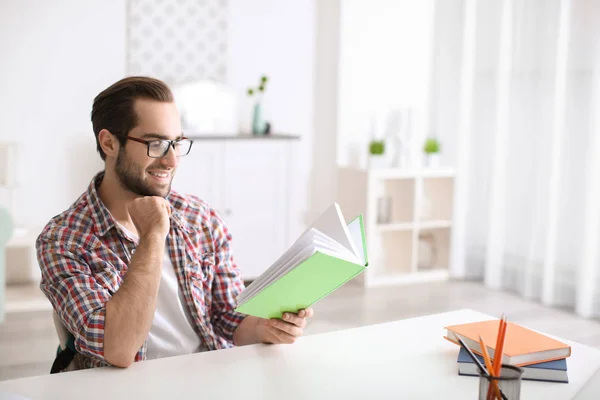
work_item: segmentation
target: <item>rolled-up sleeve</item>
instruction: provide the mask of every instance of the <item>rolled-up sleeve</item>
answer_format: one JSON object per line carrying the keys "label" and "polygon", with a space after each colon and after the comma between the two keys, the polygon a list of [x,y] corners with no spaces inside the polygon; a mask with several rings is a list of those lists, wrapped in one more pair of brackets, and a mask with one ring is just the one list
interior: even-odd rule
{"label": "rolled-up sleeve", "polygon": [[233,344],[233,334],[246,315],[233,311],[237,305],[236,299],[245,288],[239,267],[236,265],[231,248],[232,237],[222,219],[214,212],[212,214],[212,229],[213,239],[215,243],[215,275],[212,287],[213,307],[211,322],[216,333],[232,344]]}
{"label": "rolled-up sleeve", "polygon": [[36,243],[37,256],[41,272],[41,279],[40,288],[49,300],[64,326],[75,338],[74,344],[77,351],[88,356],[105,362],[103,348],[106,304],[110,298],[109,292],[97,282],[92,273],[90,266],[86,264],[81,254],[85,251],[78,246],[62,242],[53,238],[39,237]]}

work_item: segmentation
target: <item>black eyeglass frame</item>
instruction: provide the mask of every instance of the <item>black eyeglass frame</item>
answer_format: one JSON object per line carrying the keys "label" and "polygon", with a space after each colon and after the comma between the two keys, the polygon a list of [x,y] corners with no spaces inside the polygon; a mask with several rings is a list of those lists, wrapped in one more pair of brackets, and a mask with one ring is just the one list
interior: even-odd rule
{"label": "black eyeglass frame", "polygon": [[[184,140],[189,141],[190,145],[188,151],[184,154],[175,155],[180,158],[189,154],[193,146],[194,141],[191,139],[183,136],[179,138],[174,140],[162,139],[154,139],[148,140],[137,138],[122,134],[118,133],[114,133],[115,135],[140,143],[147,145],[147,156],[151,158],[161,158],[167,155],[170,148],[172,148],[175,152],[175,144]],[[150,155],[150,148],[151,144],[158,142],[169,142],[169,144],[164,152],[159,156],[154,156]]]}

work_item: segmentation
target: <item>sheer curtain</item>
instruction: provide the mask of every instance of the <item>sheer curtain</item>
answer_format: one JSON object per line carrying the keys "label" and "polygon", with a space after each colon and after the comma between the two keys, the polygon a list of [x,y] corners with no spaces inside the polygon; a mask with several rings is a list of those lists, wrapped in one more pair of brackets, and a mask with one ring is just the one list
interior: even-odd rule
{"label": "sheer curtain", "polygon": [[451,272],[454,277],[481,278],[487,287],[513,291],[551,306],[571,307],[580,315],[590,317],[600,315],[600,257],[597,249],[600,245],[600,50],[600,0],[478,0],[448,1],[440,0],[437,4],[434,84],[433,91],[432,125],[444,142],[450,143],[457,171],[454,208],[453,255]]}

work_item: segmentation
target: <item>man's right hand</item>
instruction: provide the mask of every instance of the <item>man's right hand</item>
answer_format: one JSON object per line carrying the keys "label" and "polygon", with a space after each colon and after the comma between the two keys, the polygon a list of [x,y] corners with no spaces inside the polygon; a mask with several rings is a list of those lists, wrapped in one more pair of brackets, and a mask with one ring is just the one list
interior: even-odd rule
{"label": "man's right hand", "polygon": [[129,213],[138,233],[140,240],[156,235],[162,239],[166,239],[170,226],[169,214],[170,216],[170,204],[163,198],[155,196],[148,196],[136,199],[129,205]]}

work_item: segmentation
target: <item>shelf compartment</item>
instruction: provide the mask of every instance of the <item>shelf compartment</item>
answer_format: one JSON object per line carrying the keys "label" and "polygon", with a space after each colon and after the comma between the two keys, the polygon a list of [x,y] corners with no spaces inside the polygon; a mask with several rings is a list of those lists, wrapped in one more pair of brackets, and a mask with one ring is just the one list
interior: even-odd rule
{"label": "shelf compartment", "polygon": [[376,212],[375,220],[378,225],[394,225],[413,222],[414,206],[415,181],[412,179],[404,180],[383,180],[376,182],[376,196],[375,200]]}
{"label": "shelf compartment", "polygon": [[372,254],[377,254],[376,259],[371,261],[369,268],[373,268],[372,271],[374,275],[381,276],[400,274],[405,274],[413,272],[412,268],[413,256],[413,248],[412,244],[413,236],[413,230],[408,231],[392,231],[380,232],[372,243],[374,247],[381,247]]}
{"label": "shelf compartment", "polygon": [[448,270],[449,266],[450,232],[451,228],[437,228],[433,229],[420,229],[418,232],[418,240],[416,256],[417,271],[421,272],[439,270]]}
{"label": "shelf compartment", "polygon": [[448,221],[452,220],[453,204],[453,186],[454,182],[453,178],[449,177],[443,178],[438,177],[434,178],[424,178],[422,182],[419,199],[418,219],[423,226],[423,222],[430,222],[435,225],[434,221]]}

